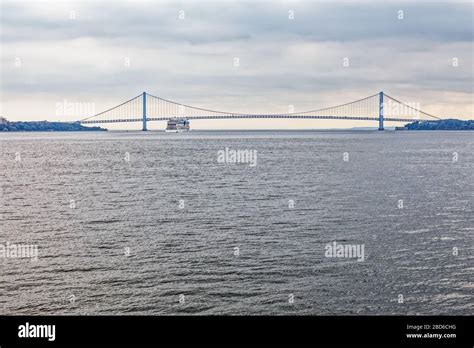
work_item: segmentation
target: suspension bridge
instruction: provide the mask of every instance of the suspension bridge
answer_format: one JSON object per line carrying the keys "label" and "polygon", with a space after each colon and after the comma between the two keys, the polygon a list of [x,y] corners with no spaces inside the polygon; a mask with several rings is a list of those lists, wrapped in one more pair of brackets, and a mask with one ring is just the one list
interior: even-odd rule
{"label": "suspension bridge", "polygon": [[280,114],[263,114],[226,112],[196,107],[175,102],[143,92],[137,96],[118,105],[79,121],[82,124],[98,124],[119,123],[138,122],[142,123],[142,130],[147,131],[147,122],[156,121],[169,121],[178,119],[193,120],[242,119],[319,119],[342,120],[374,121],[378,123],[378,130],[384,130],[384,121],[395,122],[431,121],[440,118],[422,111],[412,105],[400,101],[382,92],[358,100],[335,106],[300,112],[292,112]]}

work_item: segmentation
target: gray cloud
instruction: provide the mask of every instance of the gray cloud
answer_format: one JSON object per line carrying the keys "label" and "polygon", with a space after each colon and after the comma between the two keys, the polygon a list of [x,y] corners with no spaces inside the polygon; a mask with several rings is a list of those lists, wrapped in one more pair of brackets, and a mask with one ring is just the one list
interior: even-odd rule
{"label": "gray cloud", "polygon": [[[82,95],[89,100],[108,95],[134,95],[144,90],[169,98],[198,105],[240,111],[279,111],[289,103],[311,108],[340,99],[341,91],[349,97],[361,97],[388,88],[394,95],[423,97],[433,113],[446,111],[452,100],[445,100],[446,108],[435,99],[448,93],[455,96],[461,114],[472,113],[472,104],[473,58],[472,47],[473,31],[472,6],[468,3],[376,3],[212,2],[206,3],[134,2],[81,2],[59,3],[3,2],[0,18],[2,29],[2,97],[13,100],[22,95],[26,98],[34,94],[48,95],[54,100]],[[7,102],[5,116],[25,114],[25,106]],[[37,107],[31,109],[32,117],[44,118]],[[341,65],[344,57],[349,58],[350,66],[345,68]],[[14,66],[15,57],[21,58],[21,68]],[[241,65],[235,69],[232,61],[237,56]],[[294,10],[295,20],[288,20],[289,10]],[[452,67],[453,58],[459,59],[459,67]],[[180,9],[185,11],[185,19],[178,19]],[[403,21],[397,18],[399,9],[403,11]],[[75,11],[75,20],[69,19],[70,11]],[[130,68],[124,65],[124,59],[130,59]]]}

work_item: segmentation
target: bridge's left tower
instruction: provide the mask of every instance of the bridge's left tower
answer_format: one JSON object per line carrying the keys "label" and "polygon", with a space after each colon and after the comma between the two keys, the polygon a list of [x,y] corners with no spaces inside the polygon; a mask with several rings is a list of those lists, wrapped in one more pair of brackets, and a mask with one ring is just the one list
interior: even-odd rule
{"label": "bridge's left tower", "polygon": [[147,131],[147,124],[146,107],[146,92],[143,92],[143,103],[142,101],[143,107],[143,111],[142,115],[143,119],[143,124],[142,131]]}

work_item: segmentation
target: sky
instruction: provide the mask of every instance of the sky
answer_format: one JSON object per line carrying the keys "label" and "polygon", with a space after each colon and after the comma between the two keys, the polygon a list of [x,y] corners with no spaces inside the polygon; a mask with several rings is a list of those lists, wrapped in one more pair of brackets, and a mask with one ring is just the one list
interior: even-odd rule
{"label": "sky", "polygon": [[[473,20],[473,2],[399,2],[377,1],[368,2],[276,1],[65,1],[3,1],[0,14],[1,46],[1,115],[9,120],[51,120],[74,121],[114,106],[145,91],[163,98],[194,106],[240,113],[286,113],[291,104],[296,112],[331,106],[362,98],[383,91],[400,100],[417,105],[424,111],[445,118],[474,119],[473,88],[474,73]],[[326,120],[275,120],[271,122],[259,120],[228,120],[224,121],[193,121],[191,127],[196,129],[239,128],[338,128],[377,126],[372,122]],[[124,124],[118,128],[140,129],[141,124]],[[149,124],[150,128],[164,128],[162,123]],[[66,114],[61,105],[74,105]]]}

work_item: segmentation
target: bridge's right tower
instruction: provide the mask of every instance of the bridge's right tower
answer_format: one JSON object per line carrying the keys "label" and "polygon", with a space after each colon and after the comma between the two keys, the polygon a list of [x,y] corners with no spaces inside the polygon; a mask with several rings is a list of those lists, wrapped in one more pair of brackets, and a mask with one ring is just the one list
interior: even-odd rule
{"label": "bridge's right tower", "polygon": [[378,130],[384,130],[384,121],[383,108],[383,104],[384,94],[382,90],[379,94],[379,125]]}

